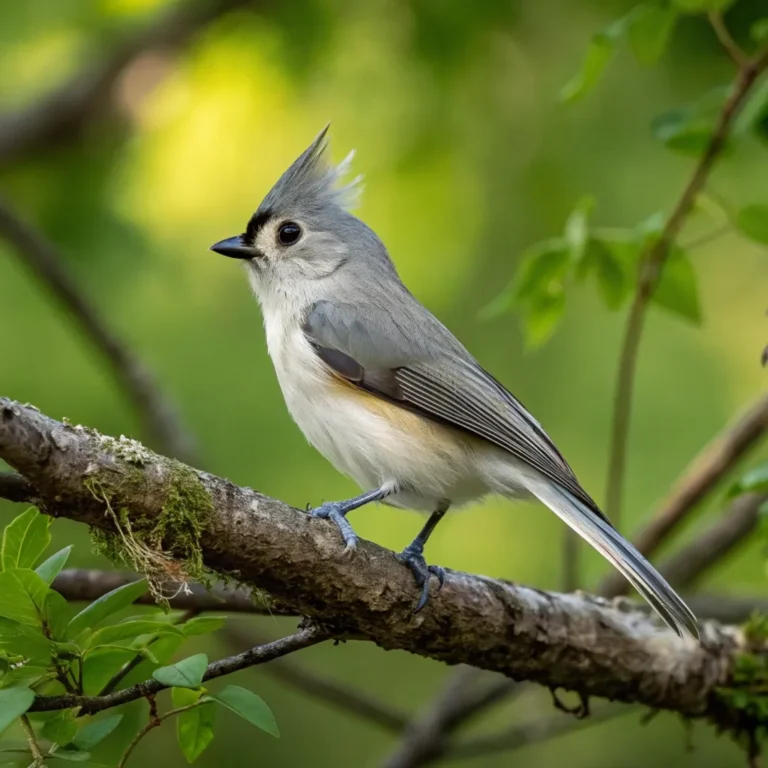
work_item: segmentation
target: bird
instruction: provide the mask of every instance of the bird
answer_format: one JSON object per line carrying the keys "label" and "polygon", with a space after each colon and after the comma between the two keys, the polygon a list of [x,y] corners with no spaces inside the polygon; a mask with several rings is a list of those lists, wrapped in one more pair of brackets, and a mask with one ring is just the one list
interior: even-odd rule
{"label": "bird", "polygon": [[352,499],[322,503],[308,514],[335,523],[349,555],[359,542],[347,514],[373,501],[430,514],[416,538],[396,557],[411,571],[420,593],[413,612],[427,605],[433,575],[437,580],[436,595],[447,578],[443,567],[426,564],[424,545],[447,511],[494,493],[513,499],[538,499],[615,566],[676,634],[698,637],[696,617],[655,568],[618,532],[585,490],[549,435],[516,397],[483,368],[451,332],[405,287],[384,244],[372,229],[354,214],[362,178],[345,183],[354,151],[336,166],[329,160],[327,126],[279,178],[248,221],[243,233],[212,244],[211,251],[242,261],[253,292],[261,308],[268,349],[288,411],[307,439],[338,471],[353,479],[363,492]]}

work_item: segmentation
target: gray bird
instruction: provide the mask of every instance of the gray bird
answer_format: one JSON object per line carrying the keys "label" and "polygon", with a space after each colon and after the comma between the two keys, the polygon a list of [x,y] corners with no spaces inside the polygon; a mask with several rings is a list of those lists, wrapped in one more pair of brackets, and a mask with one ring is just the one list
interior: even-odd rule
{"label": "gray bird", "polygon": [[367,225],[350,213],[357,181],[342,186],[352,155],[335,168],[325,158],[327,127],[279,179],[249,221],[244,233],[212,245],[215,252],[244,261],[250,283],[262,309],[269,351],[289,412],[309,441],[341,472],[353,478],[365,492],[350,500],[324,503],[309,513],[336,524],[349,551],[355,548],[357,539],[346,514],[372,501],[431,513],[422,530],[397,558],[411,570],[421,591],[415,610],[420,610],[428,600],[431,574],[443,585],[444,569],[427,565],[423,553],[425,542],[448,509],[493,493],[512,498],[537,498],[611,562],[676,632],[698,636],[695,616],[665,580],[614,528],[582,486],[544,429],[512,394],[481,366],[445,326],[423,307],[402,283],[383,243]]}

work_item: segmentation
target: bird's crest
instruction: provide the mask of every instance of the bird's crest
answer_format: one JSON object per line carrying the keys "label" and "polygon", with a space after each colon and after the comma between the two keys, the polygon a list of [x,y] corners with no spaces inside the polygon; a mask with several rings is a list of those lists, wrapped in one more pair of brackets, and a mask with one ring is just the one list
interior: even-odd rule
{"label": "bird's crest", "polygon": [[347,210],[354,208],[357,203],[361,189],[362,176],[358,176],[343,185],[340,180],[349,172],[354,151],[350,152],[342,162],[335,166],[329,163],[327,157],[327,134],[330,123],[320,133],[311,144],[282,175],[263,201],[261,208],[266,209],[278,210],[284,207],[302,207],[321,208],[329,204],[335,204]]}

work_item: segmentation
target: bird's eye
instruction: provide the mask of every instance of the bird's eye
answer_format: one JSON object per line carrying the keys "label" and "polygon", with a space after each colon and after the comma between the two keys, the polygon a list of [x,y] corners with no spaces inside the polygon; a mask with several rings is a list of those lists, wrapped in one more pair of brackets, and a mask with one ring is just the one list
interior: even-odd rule
{"label": "bird's eye", "polygon": [[288,221],[281,225],[278,230],[278,239],[281,244],[287,246],[295,244],[300,238],[302,231],[300,226],[294,222]]}

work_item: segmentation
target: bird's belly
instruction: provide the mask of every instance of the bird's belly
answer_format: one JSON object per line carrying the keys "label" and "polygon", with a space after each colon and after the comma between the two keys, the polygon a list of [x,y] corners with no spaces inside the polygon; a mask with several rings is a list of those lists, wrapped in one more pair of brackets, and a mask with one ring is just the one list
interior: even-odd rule
{"label": "bird's belly", "polygon": [[[387,402],[340,379],[326,369],[319,360],[294,355],[291,371],[276,367],[287,407],[309,442],[341,472],[351,477],[364,491],[390,484],[400,491],[389,498],[388,503],[408,508],[431,510],[442,500],[461,503],[482,495],[487,489],[476,471],[476,447],[472,438]],[[306,366],[296,366],[298,359],[304,359]]]}

